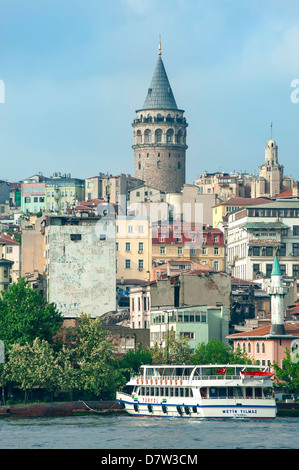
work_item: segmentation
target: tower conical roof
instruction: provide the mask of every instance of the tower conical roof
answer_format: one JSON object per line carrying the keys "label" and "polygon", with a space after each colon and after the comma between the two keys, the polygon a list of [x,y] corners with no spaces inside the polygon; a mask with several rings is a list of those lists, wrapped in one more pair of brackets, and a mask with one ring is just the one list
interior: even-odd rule
{"label": "tower conical roof", "polygon": [[176,110],[178,109],[176,103],[166,72],[161,56],[159,56],[154,73],[143,107],[143,109],[165,109]]}
{"label": "tower conical roof", "polygon": [[282,273],[281,270],[277,256],[275,256],[273,264],[272,271],[271,275],[280,275],[281,277]]}

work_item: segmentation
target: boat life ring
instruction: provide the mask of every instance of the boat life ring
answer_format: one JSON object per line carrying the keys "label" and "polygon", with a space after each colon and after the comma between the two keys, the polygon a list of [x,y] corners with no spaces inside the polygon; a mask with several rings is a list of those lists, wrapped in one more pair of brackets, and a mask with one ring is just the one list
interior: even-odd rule
{"label": "boat life ring", "polygon": [[148,379],[147,378],[145,382],[146,382],[147,385],[148,383]]}
{"label": "boat life ring", "polygon": [[153,379],[152,380],[151,378],[150,383],[153,384]]}
{"label": "boat life ring", "polygon": [[170,380],[170,384],[171,386],[173,382],[171,378]]}
{"label": "boat life ring", "polygon": [[161,386],[163,382],[161,378],[160,381]]}
{"label": "boat life ring", "polygon": [[165,381],[166,386],[168,382],[166,378]]}
{"label": "boat life ring", "polygon": [[181,378],[180,382],[181,386],[183,384],[183,380]]}
{"label": "boat life ring", "polygon": [[137,379],[137,384],[139,384],[139,379]]}
{"label": "boat life ring", "polygon": [[155,378],[155,384],[159,383],[158,382],[157,378],[156,380]]}
{"label": "boat life ring", "polygon": [[141,379],[141,383],[142,385],[144,381],[142,380],[144,379]]}
{"label": "boat life ring", "polygon": [[178,382],[176,378],[175,380],[175,384],[176,386]]}

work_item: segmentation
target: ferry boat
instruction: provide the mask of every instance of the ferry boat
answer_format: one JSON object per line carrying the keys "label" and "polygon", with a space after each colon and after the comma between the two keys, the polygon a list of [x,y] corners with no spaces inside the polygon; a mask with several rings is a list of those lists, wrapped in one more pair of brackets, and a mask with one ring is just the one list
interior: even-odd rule
{"label": "ferry boat", "polygon": [[271,373],[268,368],[259,366],[229,365],[143,365],[140,371],[140,375],[131,378],[124,388],[116,394],[116,399],[130,415],[139,416],[196,418],[265,418],[269,419],[276,418],[276,406]]}

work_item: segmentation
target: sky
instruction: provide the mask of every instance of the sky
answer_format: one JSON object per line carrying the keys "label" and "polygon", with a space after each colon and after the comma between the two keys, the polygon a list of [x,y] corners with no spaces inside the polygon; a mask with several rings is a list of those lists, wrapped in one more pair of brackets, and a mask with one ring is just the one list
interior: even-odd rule
{"label": "sky", "polygon": [[132,125],[136,110],[142,108],[158,57],[159,34],[162,41],[162,57],[178,107],[184,109],[188,125],[186,182],[191,184],[205,171],[246,172],[257,174],[259,165],[264,162],[265,146],[271,135],[270,124],[277,145],[279,162],[284,166],[284,174],[299,179],[299,0],[30,0],[1,0],[0,7],[0,178],[12,182],[19,181],[40,172],[49,177],[55,172],[68,173],[77,178],[87,178],[103,172],[115,175],[122,173],[134,174],[133,130]]}

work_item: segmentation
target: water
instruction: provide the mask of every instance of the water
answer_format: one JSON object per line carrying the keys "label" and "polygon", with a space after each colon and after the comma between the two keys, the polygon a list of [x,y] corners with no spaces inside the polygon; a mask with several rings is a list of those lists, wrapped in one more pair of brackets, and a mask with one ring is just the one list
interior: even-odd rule
{"label": "water", "polygon": [[94,414],[86,416],[47,418],[0,418],[0,449],[127,449],[273,449],[299,449],[299,418],[278,418],[274,420],[198,420],[194,419],[170,418],[132,417],[125,414],[115,415],[102,415]]}

